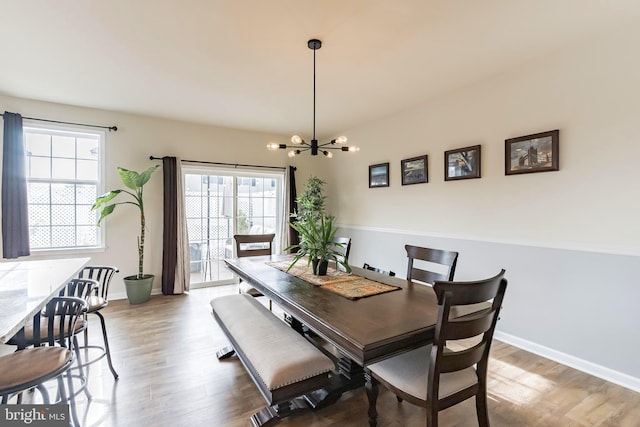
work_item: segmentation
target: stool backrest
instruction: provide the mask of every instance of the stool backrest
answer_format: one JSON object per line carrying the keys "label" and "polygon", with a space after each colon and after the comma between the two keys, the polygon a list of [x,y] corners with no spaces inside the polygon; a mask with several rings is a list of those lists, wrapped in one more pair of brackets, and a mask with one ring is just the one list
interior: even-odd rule
{"label": "stool backrest", "polygon": [[93,293],[97,291],[99,284],[96,280],[90,279],[79,278],[75,278],[70,280],[64,288],[60,291],[59,296],[76,297],[84,299],[88,299]]}
{"label": "stool backrest", "polygon": [[47,321],[47,341],[49,346],[59,345],[71,349],[73,344],[77,323],[83,321],[83,315],[86,310],[88,305],[85,299],[75,297],[54,297],[46,306],[41,321]]}
{"label": "stool backrest", "polygon": [[108,292],[110,283],[112,278],[115,273],[119,272],[118,268],[111,266],[86,266],[80,272],[78,277],[92,279],[97,281],[99,285],[96,289],[96,294],[106,300],[108,300]]}

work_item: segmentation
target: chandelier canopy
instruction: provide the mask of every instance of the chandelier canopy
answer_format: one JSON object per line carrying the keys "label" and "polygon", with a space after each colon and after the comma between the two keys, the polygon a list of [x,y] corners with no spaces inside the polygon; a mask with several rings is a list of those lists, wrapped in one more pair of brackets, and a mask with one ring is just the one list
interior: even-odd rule
{"label": "chandelier canopy", "polygon": [[346,146],[347,136],[340,136],[325,143],[319,144],[316,138],[316,119],[315,115],[316,109],[316,50],[320,49],[322,45],[321,41],[317,39],[312,39],[307,42],[309,48],[313,50],[313,133],[312,140],[308,143],[298,135],[293,135],[290,142],[294,145],[290,145],[275,143],[268,143],[266,147],[270,150],[286,149],[288,148],[292,149],[288,152],[288,157],[293,157],[305,151],[310,151],[311,155],[315,156],[320,153],[329,158],[333,157],[332,150],[338,150],[348,152],[354,152],[359,151],[359,148],[354,146]]}

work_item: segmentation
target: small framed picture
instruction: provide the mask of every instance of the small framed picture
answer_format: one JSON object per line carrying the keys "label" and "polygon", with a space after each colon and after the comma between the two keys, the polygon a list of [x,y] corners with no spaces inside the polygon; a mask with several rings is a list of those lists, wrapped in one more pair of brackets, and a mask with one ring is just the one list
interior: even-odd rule
{"label": "small framed picture", "polygon": [[369,188],[382,187],[389,187],[389,162],[385,163],[379,164],[369,166]]}
{"label": "small framed picture", "polygon": [[402,185],[406,185],[422,183],[428,183],[428,155],[424,155],[407,159],[401,160]]}
{"label": "small framed picture", "polygon": [[509,175],[538,172],[555,171],[559,171],[559,129],[505,140],[505,175]]}
{"label": "small framed picture", "polygon": [[476,145],[458,149],[445,151],[444,166],[445,181],[477,178],[481,177],[481,145]]}

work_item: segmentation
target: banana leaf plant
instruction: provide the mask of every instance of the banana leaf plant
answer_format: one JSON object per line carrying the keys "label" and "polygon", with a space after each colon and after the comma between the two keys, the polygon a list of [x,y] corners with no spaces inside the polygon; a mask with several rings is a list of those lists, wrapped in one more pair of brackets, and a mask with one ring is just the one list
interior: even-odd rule
{"label": "banana leaf plant", "polygon": [[[112,213],[117,205],[131,204],[139,207],[140,217],[140,234],[137,239],[138,259],[138,279],[143,279],[143,269],[145,230],[145,220],[143,198],[143,188],[159,165],[155,165],[140,173],[120,167],[116,168],[122,182],[129,190],[123,189],[117,189],[109,192],[96,198],[96,203],[92,206],[92,210],[101,209],[99,218],[97,224],[99,226],[103,219]],[[133,200],[119,201],[108,204],[122,192],[129,196]]]}
{"label": "banana leaf plant", "polygon": [[300,243],[286,248],[284,252],[297,249],[294,255],[292,262],[287,270],[288,271],[303,257],[308,256],[307,265],[310,265],[313,261],[322,262],[333,260],[343,266],[347,272],[351,272],[351,268],[345,260],[343,251],[339,250],[345,245],[334,241],[337,228],[333,226],[334,217],[328,215],[322,214],[318,220],[308,217],[301,221],[291,222],[290,225],[300,235]]}

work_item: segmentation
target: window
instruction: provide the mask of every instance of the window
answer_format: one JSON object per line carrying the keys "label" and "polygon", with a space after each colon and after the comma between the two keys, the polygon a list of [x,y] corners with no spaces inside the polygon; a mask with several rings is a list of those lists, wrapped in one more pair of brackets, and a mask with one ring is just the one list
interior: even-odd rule
{"label": "window", "polygon": [[97,217],[95,212],[91,210],[97,196],[102,193],[101,164],[101,148],[103,144],[104,134],[100,132],[80,132],[72,130],[47,127],[24,126],[24,134],[28,188],[29,234],[30,247],[33,251],[59,249],[94,248],[101,247],[103,242],[101,229],[96,226]]}
{"label": "window", "polygon": [[[191,280],[191,284],[208,283],[229,283],[235,280],[234,274],[225,267],[224,258],[234,257],[234,234],[253,234],[278,233],[278,226],[283,210],[283,193],[284,173],[261,173],[250,170],[233,169],[233,171],[220,169],[198,170],[189,168],[184,170],[185,175],[185,209],[189,242]],[[274,240],[274,253],[280,252],[279,239],[277,235]]]}

